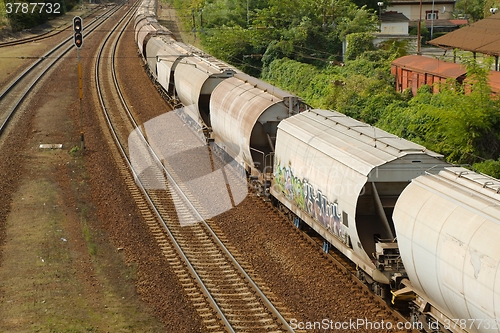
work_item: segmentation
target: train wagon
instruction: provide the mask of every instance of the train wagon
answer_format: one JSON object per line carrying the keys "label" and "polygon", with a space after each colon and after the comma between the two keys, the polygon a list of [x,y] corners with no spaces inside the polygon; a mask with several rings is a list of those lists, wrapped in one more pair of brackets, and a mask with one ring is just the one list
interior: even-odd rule
{"label": "train wagon", "polygon": [[[165,62],[173,63],[182,57],[188,55],[188,50],[179,46],[173,34],[168,30],[164,30],[159,34],[151,36],[146,43],[146,51],[145,53],[147,56],[146,60],[149,71],[154,80],[158,81],[164,88],[168,94],[168,90],[170,77],[170,70],[165,78],[165,71],[160,79],[158,71],[159,57],[161,56]],[[166,84],[164,87],[163,85],[166,78]]]}
{"label": "train wagon", "polygon": [[[198,50],[190,57],[183,57],[177,64],[174,71],[174,79],[175,93],[177,97],[184,106],[184,112],[193,120],[196,127],[205,128],[210,127],[210,99],[213,91],[222,81],[233,76],[237,71],[235,68],[221,61]],[[192,50],[196,48],[191,46]]]}
{"label": "train wagon", "polygon": [[465,65],[448,62],[424,56],[414,55],[408,55],[394,60],[391,65],[391,73],[395,76],[396,82],[396,90],[401,92],[407,89],[411,89],[413,95],[417,95],[417,91],[422,85],[427,85],[431,86],[434,92],[438,92],[440,88],[439,85],[444,84],[451,79],[457,83],[462,84],[466,77],[467,71]]}
{"label": "train wagon", "polygon": [[149,56],[146,51],[146,47],[148,42],[152,36],[165,35],[172,36],[171,32],[163,27],[153,18],[149,17],[146,17],[139,21],[135,28],[135,34],[138,47],[140,52],[144,59],[147,59]]}
{"label": "train wagon", "polygon": [[440,169],[447,165],[440,155],[421,146],[336,112],[327,110],[309,110],[285,119],[279,124],[274,162],[274,178],[270,194],[294,214],[298,220],[307,224],[322,236],[324,240],[338,249],[361,269],[360,274],[375,289],[386,292],[391,279],[397,280],[405,273],[400,259],[392,217],[394,206],[400,194],[412,179],[431,169]]}
{"label": "train wagon", "polygon": [[[282,120],[301,111],[304,105],[297,96],[272,86],[260,80],[243,73],[237,73],[233,78],[225,80],[214,90],[210,101],[212,134],[216,145],[220,147],[246,169],[249,174],[259,175],[263,172],[272,170],[272,155],[274,148],[278,123]],[[267,166],[270,170],[265,170]]]}
{"label": "train wagon", "polygon": [[[447,167],[436,175],[430,174],[418,177],[403,191],[396,205],[393,217],[397,233],[401,256],[410,282],[405,283],[419,295],[415,301],[415,311],[417,315],[430,317],[434,321],[439,320],[444,328],[456,332],[499,332],[500,300],[500,181],[491,177],[476,173],[462,167]],[[420,318],[420,322],[428,322],[429,318]]]}

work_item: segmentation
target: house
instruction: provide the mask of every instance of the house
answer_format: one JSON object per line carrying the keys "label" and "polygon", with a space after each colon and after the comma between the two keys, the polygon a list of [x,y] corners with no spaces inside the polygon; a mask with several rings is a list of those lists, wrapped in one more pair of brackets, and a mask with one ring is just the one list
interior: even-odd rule
{"label": "house", "polygon": [[[430,22],[440,20],[453,20],[452,13],[455,8],[455,0],[392,0],[385,9],[388,11],[393,11],[402,13],[411,21],[425,20]],[[420,6],[422,6],[421,12],[420,10]]]}
{"label": "house", "polygon": [[455,0],[394,0],[386,7],[386,11],[395,11],[403,14],[410,19],[409,27],[418,27],[419,20],[421,20],[426,28],[430,31],[431,38],[434,33],[454,31],[460,27],[460,26],[468,23],[468,21],[464,19],[456,19],[451,15],[455,8]]}
{"label": "house", "polygon": [[409,27],[409,19],[403,13],[392,11],[386,11],[380,14],[380,35],[391,35],[404,36],[408,36],[409,32],[408,25]]}
{"label": "house", "polygon": [[[409,35],[409,20],[404,14],[396,12],[391,11],[387,11],[379,13],[379,17],[380,31],[373,34],[373,43],[376,47],[383,43],[389,41],[397,41],[408,40],[411,46],[416,47],[417,36]],[[349,47],[346,38],[343,43],[343,54],[345,55],[347,48]]]}
{"label": "house", "polygon": [[377,46],[386,41],[395,40],[401,41],[402,40],[408,40],[412,46],[416,46],[417,36],[409,36],[409,20],[404,14],[396,12],[390,11],[386,11],[379,14],[380,31],[374,35],[374,45]]}

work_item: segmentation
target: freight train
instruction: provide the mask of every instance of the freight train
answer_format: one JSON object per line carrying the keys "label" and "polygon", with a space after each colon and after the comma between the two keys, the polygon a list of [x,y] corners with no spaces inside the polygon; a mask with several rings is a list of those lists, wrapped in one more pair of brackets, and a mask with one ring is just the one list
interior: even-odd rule
{"label": "freight train", "polygon": [[500,332],[498,321],[500,317],[500,249],[497,244],[500,234],[500,181],[445,162],[442,156],[418,145],[334,111],[311,109],[296,96],[248,75],[190,45],[177,41],[170,31],[157,23],[155,0],[144,0],[137,12],[134,26],[137,46],[151,77],[173,104],[183,104],[183,119],[198,131],[203,131],[209,143],[235,160],[246,171],[250,181],[259,185],[260,190],[290,216],[295,226],[307,225],[323,237],[326,252],[332,245],[358,266],[358,277],[369,285],[374,292],[387,299],[411,298],[413,320],[424,324],[422,330],[428,332]]}

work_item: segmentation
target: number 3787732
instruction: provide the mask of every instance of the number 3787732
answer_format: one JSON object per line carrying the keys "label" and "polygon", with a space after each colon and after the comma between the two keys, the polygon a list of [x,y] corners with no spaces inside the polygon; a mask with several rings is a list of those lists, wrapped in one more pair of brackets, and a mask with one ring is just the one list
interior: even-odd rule
{"label": "number 3787732", "polygon": [[35,3],[19,2],[5,2],[6,12],[7,14],[18,13],[28,14],[31,13],[39,13],[56,14],[60,14],[61,7],[61,3],[49,3],[39,2]]}

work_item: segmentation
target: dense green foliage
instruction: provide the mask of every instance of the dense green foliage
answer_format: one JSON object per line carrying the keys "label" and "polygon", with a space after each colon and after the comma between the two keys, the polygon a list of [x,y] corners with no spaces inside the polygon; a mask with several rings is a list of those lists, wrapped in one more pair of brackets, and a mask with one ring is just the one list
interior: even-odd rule
{"label": "dense green foliage", "polygon": [[264,69],[262,77],[263,79],[292,92],[302,97],[308,104],[318,108],[334,109],[338,111],[371,124],[375,124],[379,119],[386,106],[396,101],[405,100],[405,96],[397,93],[394,88],[394,79],[390,73],[390,61],[399,55],[396,48],[390,47],[386,50],[382,49],[364,52],[354,60],[341,64],[333,63],[321,68],[286,58],[274,61]]}
{"label": "dense green foliage", "polygon": [[308,104],[316,106],[320,108],[328,108],[333,102],[328,98],[334,95],[335,86],[331,84],[334,77],[331,72],[319,70],[315,66],[284,58],[272,62],[265,70],[263,74],[263,79],[288,91],[295,92],[303,98]]}
{"label": "dense green foliage", "polygon": [[[477,21],[484,18],[485,12],[489,12],[490,6],[487,6],[487,0],[457,0],[455,7],[455,16],[466,16],[473,22]],[[492,7],[495,2],[489,1]]]}
{"label": "dense green foliage", "polygon": [[260,71],[261,67],[269,64],[274,60],[286,57],[290,59],[321,66],[333,60],[338,61],[342,60],[342,42],[348,34],[358,32],[369,32],[378,30],[378,19],[375,12],[365,7],[359,8],[349,0],[293,0],[289,1],[273,0],[172,0],[181,17],[185,18],[184,29],[188,31],[203,31],[202,37],[204,48],[210,53],[226,61],[232,62],[244,70],[251,70],[254,75]]}
{"label": "dense green foliage", "polygon": [[[488,63],[482,66],[471,60],[468,64],[468,83],[465,89],[452,83],[443,84],[439,89],[440,93],[433,93],[431,87],[423,86],[415,97],[410,92],[398,93],[394,87],[394,78],[390,70],[392,60],[405,55],[409,47],[402,41],[389,42],[377,47],[372,46],[373,32],[377,30],[377,18],[375,10],[357,6],[348,0],[294,0],[285,2],[278,0],[199,0],[187,1],[175,0],[178,9],[192,19],[186,21],[187,29],[202,30],[197,15],[203,7],[203,46],[210,53],[239,67],[246,72],[300,96],[308,104],[316,108],[333,109],[423,145],[432,150],[444,154],[449,162],[470,165],[480,171],[500,178],[500,105],[497,97],[493,97],[487,83]],[[343,55],[344,40],[348,46]]]}

